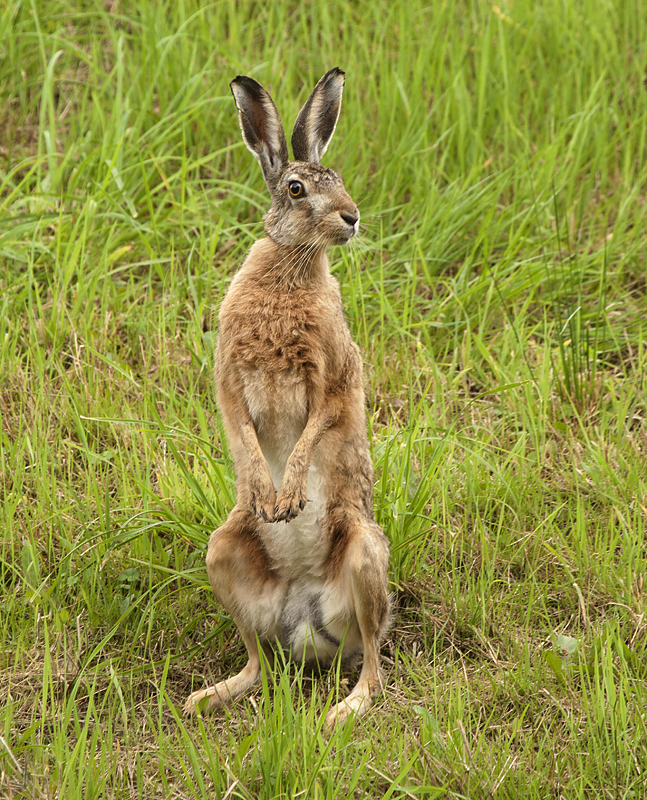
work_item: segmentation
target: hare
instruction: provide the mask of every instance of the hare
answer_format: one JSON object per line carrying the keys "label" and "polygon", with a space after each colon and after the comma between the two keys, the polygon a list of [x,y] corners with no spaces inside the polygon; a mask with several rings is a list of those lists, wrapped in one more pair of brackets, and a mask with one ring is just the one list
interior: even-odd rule
{"label": "hare", "polygon": [[360,214],[337,172],[319,165],[335,129],[341,105],[345,73],[335,67],[321,78],[297,117],[291,140],[295,160],[290,162],[281,118],[268,92],[254,79],[240,75],[230,83],[245,144],[259,162],[273,203],[265,218],[266,236],[254,244],[221,303],[215,365],[217,397],[236,470],[237,502],[224,524],[211,534],[206,560],[209,579],[216,597],[237,624],[250,658],[239,674],[188,696],[184,713],[210,711],[234,700],[260,680],[262,650],[269,656],[276,641],[294,657],[329,666],[341,647],[343,662],[363,661],[358,683],[345,700],[332,707],[325,721],[329,728],[353,712],[364,714],[382,685],[378,648],[389,621],[388,542],[372,513],[373,473],[367,438],[361,355],[345,320],[338,281],[330,274],[327,247],[345,244],[358,232]]}

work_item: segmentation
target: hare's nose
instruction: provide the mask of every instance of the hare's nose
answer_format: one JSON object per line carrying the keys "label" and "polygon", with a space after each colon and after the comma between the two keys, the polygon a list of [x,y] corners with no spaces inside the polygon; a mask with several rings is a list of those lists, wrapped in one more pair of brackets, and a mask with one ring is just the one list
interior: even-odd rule
{"label": "hare's nose", "polygon": [[359,218],[359,212],[357,209],[352,212],[340,212],[341,217],[348,225],[353,226],[358,222]]}

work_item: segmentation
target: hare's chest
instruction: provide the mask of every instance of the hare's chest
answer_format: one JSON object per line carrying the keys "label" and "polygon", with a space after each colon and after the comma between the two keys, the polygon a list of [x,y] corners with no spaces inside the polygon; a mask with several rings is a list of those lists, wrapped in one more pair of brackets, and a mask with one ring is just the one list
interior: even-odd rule
{"label": "hare's chest", "polygon": [[239,372],[243,380],[245,399],[259,436],[265,437],[279,435],[282,440],[296,432],[297,440],[306,423],[308,412],[307,387],[317,368],[317,361],[311,336],[307,336],[295,326],[286,325],[283,320],[272,320],[273,325],[265,324],[259,330],[252,317],[247,326],[240,325],[233,348]]}
{"label": "hare's chest", "polygon": [[302,380],[317,361],[323,345],[316,333],[310,330],[304,331],[298,326],[285,321],[272,319],[270,324],[266,319],[262,325],[252,317],[248,320],[240,323],[233,341],[232,353],[243,370],[252,370],[259,371],[273,377],[289,375]]}
{"label": "hare's chest", "polygon": [[289,370],[280,372],[257,366],[250,366],[242,371],[246,404],[260,438],[278,439],[282,440],[298,438],[306,423],[308,410],[307,406],[306,385],[304,376]]}

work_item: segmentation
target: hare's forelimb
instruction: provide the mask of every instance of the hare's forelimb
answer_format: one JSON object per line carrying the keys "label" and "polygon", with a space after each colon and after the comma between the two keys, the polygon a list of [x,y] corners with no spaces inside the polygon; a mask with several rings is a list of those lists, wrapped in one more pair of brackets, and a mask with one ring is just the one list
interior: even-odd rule
{"label": "hare's forelimb", "polygon": [[298,515],[305,507],[307,501],[306,497],[308,473],[313,457],[315,449],[325,432],[334,421],[339,410],[329,403],[323,407],[313,412],[309,416],[308,421],[287,462],[274,513],[274,519],[289,521]]}
{"label": "hare's forelimb", "polygon": [[246,480],[249,505],[257,518],[265,522],[273,522],[276,505],[276,493],[268,463],[263,454],[259,444],[255,428],[251,419],[246,419],[240,423],[239,429],[243,446],[246,452]]}
{"label": "hare's forelimb", "polygon": [[321,398],[310,412],[306,424],[287,461],[283,478],[277,495],[269,466],[260,446],[257,431],[247,406],[236,401],[236,396],[244,395],[244,388],[241,382],[219,392],[219,398],[237,468],[242,480],[239,481],[239,502],[248,504],[256,517],[263,522],[290,521],[299,515],[306,506],[308,473],[315,450],[325,432],[338,418],[346,398],[343,393],[327,398]]}
{"label": "hare's forelimb", "polygon": [[237,468],[238,478],[238,504],[247,504],[259,520],[266,522],[273,522],[276,505],[276,492],[269,466],[259,444],[256,428],[246,405],[238,400],[245,390],[239,377],[227,390],[221,388],[219,392],[219,400],[227,431],[229,442]]}

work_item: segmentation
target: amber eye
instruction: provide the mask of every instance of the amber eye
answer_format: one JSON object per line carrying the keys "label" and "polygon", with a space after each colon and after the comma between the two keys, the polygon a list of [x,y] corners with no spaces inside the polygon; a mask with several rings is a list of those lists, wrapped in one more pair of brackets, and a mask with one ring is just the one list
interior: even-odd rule
{"label": "amber eye", "polygon": [[298,198],[305,195],[305,189],[303,184],[299,181],[291,181],[289,184],[289,192],[292,198]]}

